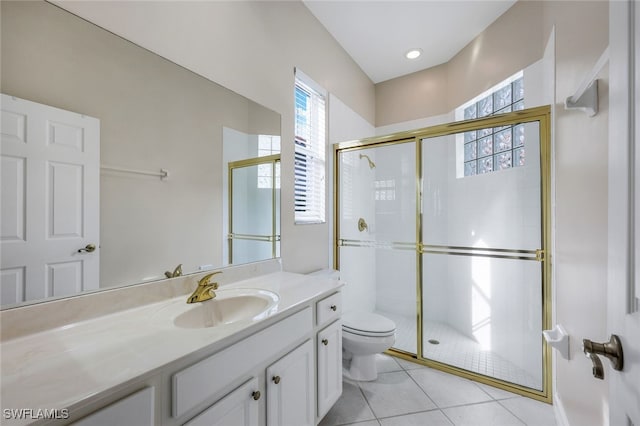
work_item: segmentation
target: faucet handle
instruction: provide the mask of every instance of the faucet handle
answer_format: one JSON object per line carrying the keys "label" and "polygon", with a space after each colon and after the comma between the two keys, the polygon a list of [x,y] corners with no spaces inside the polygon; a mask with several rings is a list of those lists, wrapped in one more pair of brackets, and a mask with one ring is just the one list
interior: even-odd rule
{"label": "faucet handle", "polygon": [[218,283],[210,283],[210,278],[214,275],[223,273],[221,272],[223,271],[218,271],[206,275],[199,280],[198,285],[199,286],[205,286],[210,285],[214,286],[214,290],[218,288]]}

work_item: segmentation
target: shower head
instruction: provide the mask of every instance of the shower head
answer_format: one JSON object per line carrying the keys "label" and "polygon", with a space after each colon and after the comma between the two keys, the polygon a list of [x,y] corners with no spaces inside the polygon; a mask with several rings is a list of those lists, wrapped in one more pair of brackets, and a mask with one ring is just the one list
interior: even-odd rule
{"label": "shower head", "polygon": [[373,163],[373,162],[368,155],[364,154],[360,154],[359,157],[360,159],[365,158],[366,158],[369,164],[370,169],[371,169],[375,168],[375,163]]}

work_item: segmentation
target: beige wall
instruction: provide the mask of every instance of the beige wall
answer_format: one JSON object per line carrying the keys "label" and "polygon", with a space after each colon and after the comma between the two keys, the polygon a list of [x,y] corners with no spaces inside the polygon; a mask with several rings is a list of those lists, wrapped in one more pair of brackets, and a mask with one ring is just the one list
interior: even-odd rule
{"label": "beige wall", "polygon": [[519,1],[449,61],[442,65],[376,84],[376,127],[385,126],[390,124],[448,113],[460,105],[541,58],[544,46],[542,19],[543,2],[535,1]]}
{"label": "beige wall", "polygon": [[[294,125],[293,68],[297,67],[336,96],[370,123],[374,122],[375,86],[300,1],[280,1],[150,2],[63,2],[62,5],[73,12],[184,66],[282,114],[282,176],[293,176],[293,145],[285,142],[293,140]],[[282,256],[284,268],[289,271],[306,272],[330,266],[329,255],[330,234],[328,225],[294,225],[293,202],[293,179],[284,178],[282,182]]]}
{"label": "beige wall", "polygon": [[555,236],[556,249],[553,263],[555,270],[556,321],[564,325],[571,336],[571,360],[557,359],[557,395],[571,425],[608,425],[608,399],[607,382],[594,379],[591,374],[591,362],[582,354],[580,346],[583,338],[606,341],[607,229],[608,77],[606,70],[600,74],[600,113],[591,119],[579,111],[566,111],[563,106],[565,99],[573,94],[594,65],[608,44],[608,2],[593,2],[554,1],[545,3],[543,14],[545,34],[555,25],[556,103],[554,108],[555,128],[555,147],[554,156],[556,177]]}
{"label": "beige wall", "polygon": [[222,266],[222,127],[227,126],[248,133],[279,134],[280,118],[278,114],[50,4],[43,2],[12,2],[2,1],[2,56],[1,91],[10,95],[99,118],[101,127],[101,163],[112,166],[155,171],[165,167],[171,175],[165,183],[156,178],[105,172],[101,174],[100,225],[101,287],[140,281],[144,278],[163,277],[164,272],[183,262],[184,273],[196,270],[199,265]]}

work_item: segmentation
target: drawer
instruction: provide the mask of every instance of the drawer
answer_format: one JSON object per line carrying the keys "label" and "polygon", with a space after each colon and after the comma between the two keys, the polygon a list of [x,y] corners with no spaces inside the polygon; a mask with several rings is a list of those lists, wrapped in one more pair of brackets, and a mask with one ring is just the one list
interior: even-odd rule
{"label": "drawer", "polygon": [[316,307],[316,325],[322,325],[338,318],[341,316],[342,306],[341,293],[337,292],[332,295],[317,302]]}
{"label": "drawer", "polygon": [[221,392],[235,380],[255,369],[256,365],[274,358],[281,353],[283,348],[290,346],[312,332],[312,319],[311,308],[306,308],[255,334],[173,375],[172,380],[172,417],[179,417],[208,399]]}

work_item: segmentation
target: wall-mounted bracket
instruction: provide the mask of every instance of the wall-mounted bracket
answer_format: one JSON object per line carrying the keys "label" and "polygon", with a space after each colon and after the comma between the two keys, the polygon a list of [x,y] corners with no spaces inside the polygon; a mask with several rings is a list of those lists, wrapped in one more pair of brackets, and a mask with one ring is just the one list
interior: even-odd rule
{"label": "wall-mounted bracket", "polygon": [[575,95],[568,97],[565,101],[565,109],[578,109],[583,111],[590,117],[595,116],[598,112],[598,79],[592,81],[578,98],[574,99]]}
{"label": "wall-mounted bracket", "polygon": [[591,70],[587,74],[573,96],[568,97],[565,101],[565,109],[578,109],[584,111],[590,117],[595,116],[598,112],[598,81],[596,78],[602,71],[609,60],[609,47],[607,46]]}

